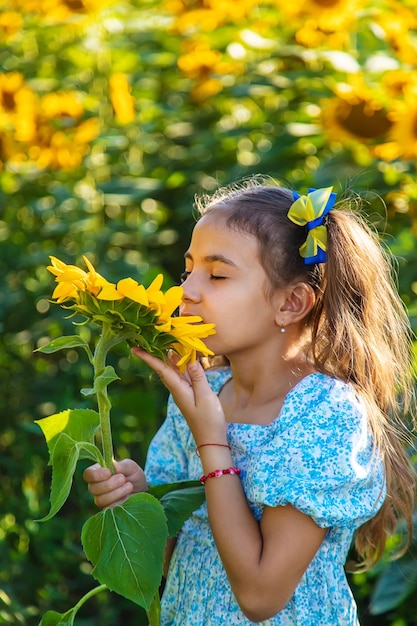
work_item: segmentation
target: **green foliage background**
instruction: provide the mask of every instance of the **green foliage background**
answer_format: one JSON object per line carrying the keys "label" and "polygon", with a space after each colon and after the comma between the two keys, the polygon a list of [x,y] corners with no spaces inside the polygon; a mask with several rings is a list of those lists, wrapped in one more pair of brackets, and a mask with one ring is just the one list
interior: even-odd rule
{"label": "green foliage background", "polygon": [[[161,270],[176,284],[193,222],[193,196],[259,172],[304,192],[310,186],[334,185],[337,193],[352,187],[366,202],[366,212],[398,259],[399,288],[415,329],[417,325],[417,192],[414,156],[383,161],[373,148],[386,141],[393,95],[380,92],[385,71],[404,71],[412,83],[417,52],[413,23],[399,35],[409,42],[408,56],[381,32],[379,17],[417,8],[415,2],[304,2],[313,34],[322,36],[315,47],[297,39],[297,30],[309,23],[303,14],[290,19],[282,2],[185,1],[127,0],[115,3],[0,1],[0,67],[3,76],[16,72],[38,98],[53,93],[75,93],[83,108],[82,120],[99,119],[99,135],[90,141],[85,156],[76,167],[40,166],[33,157],[34,138],[24,141],[14,136],[17,122],[12,115],[17,102],[0,82],[0,292],[0,624],[36,625],[45,610],[65,611],[93,586],[89,566],[79,544],[81,526],[95,508],[80,476],[76,478],[71,498],[57,517],[43,525],[33,521],[46,513],[50,477],[45,441],[33,421],[66,408],[89,408],[78,389],[91,383],[90,365],[75,349],[48,356],[33,352],[39,346],[74,329],[61,310],[48,302],[54,283],[45,268],[50,254],[77,265],[85,253],[110,282],[129,276],[146,284]],[[112,356],[121,381],[112,387],[114,437],[117,457],[131,456],[143,463],[148,443],[164,415],[165,391],[122,348]],[[395,571],[384,562],[370,573],[350,577],[365,626],[417,625],[415,548]],[[101,594],[81,611],[76,623],[82,626],[147,623],[140,608],[113,594]],[[110,95],[109,78],[118,72],[127,76],[134,101],[134,117],[124,124]],[[362,81],[349,112],[337,121],[321,116],[325,102],[336,102],[342,86],[352,85],[352,78]],[[345,21],[344,39],[335,39],[335,29],[327,31],[319,21],[331,4]],[[70,133],[79,120],[62,113],[49,121],[53,132]],[[417,105],[407,111],[414,123],[405,139],[417,151]],[[368,604],[379,580],[380,593],[371,615]],[[385,116],[381,131],[372,125],[381,110]],[[37,143],[37,150],[47,152],[47,141]],[[377,606],[381,599],[394,598],[392,603]],[[8,146],[9,139],[15,140],[15,154]],[[372,107],[367,119],[363,102]]]}

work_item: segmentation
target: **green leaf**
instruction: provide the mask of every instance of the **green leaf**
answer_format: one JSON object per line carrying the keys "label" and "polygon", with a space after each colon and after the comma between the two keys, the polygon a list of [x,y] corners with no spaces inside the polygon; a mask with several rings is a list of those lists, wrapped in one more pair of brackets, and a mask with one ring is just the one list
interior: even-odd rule
{"label": "green leaf", "polygon": [[132,496],[122,504],[110,509],[103,510],[85,523],[82,530],[82,544],[87,557],[94,566],[92,573],[95,578],[112,590],[148,610],[161,582],[165,547],[168,531],[164,511],[157,499],[147,493],[141,493]]}
{"label": "green leaf", "polygon": [[198,486],[169,492],[162,497],[160,501],[164,509],[167,520],[169,536],[176,536],[181,529],[184,523],[196,509],[200,507],[205,501],[205,492],[204,488],[201,484]]}
{"label": "green leaf", "polygon": [[39,623],[39,626],[55,626],[59,625],[64,626],[73,626],[77,610],[74,608],[65,613],[61,614],[54,611],[49,611],[44,615]]}
{"label": "green leaf", "polygon": [[94,443],[94,437],[100,425],[100,418],[98,412],[88,409],[66,409],[65,411],[34,421],[41,429],[45,437],[51,457],[57,438],[60,433],[65,433],[74,440]]}
{"label": "green leaf", "polygon": [[110,383],[116,380],[120,380],[119,376],[116,373],[112,366],[106,366],[102,372],[95,378],[94,385],[94,389],[96,393],[103,391]]}
{"label": "green leaf", "polygon": [[148,492],[160,500],[166,514],[169,534],[169,536],[176,536],[184,523],[196,509],[200,507],[205,501],[205,490],[199,481],[192,481],[190,480],[152,486],[148,488]]}
{"label": "green leaf", "polygon": [[55,339],[51,342],[39,348],[34,351],[41,352],[47,354],[51,354],[58,351],[62,349],[66,349],[78,347],[82,347],[87,353],[90,361],[92,361],[92,354],[89,346],[87,342],[83,339],[77,335],[72,336],[65,336]]}
{"label": "green leaf", "polygon": [[65,503],[71,489],[74,472],[79,459],[90,459],[103,465],[103,459],[100,451],[94,443],[94,436],[100,425],[99,416],[96,411],[77,409],[73,410],[69,409],[58,414],[36,421],[41,428],[46,439],[50,456],[49,463],[52,467],[52,480],[50,498],[51,507],[49,513],[37,521],[46,521],[55,515]]}
{"label": "green leaf", "polygon": [[59,623],[62,626],[71,626],[74,624],[74,620],[77,613],[77,609],[73,608],[65,613],[58,613],[55,611],[49,611],[44,615],[39,623],[39,626],[57,626]]}
{"label": "green leaf", "polygon": [[404,600],[417,590],[417,571],[415,558],[411,555],[406,555],[397,561],[390,563],[378,580],[374,588],[370,605],[370,613],[373,615],[378,615],[394,609],[400,605]]}
{"label": "green leaf", "polygon": [[204,492],[204,488],[198,480],[184,480],[170,483],[148,486],[148,492],[155,497],[160,500],[164,495],[172,491],[191,488],[201,486]]}

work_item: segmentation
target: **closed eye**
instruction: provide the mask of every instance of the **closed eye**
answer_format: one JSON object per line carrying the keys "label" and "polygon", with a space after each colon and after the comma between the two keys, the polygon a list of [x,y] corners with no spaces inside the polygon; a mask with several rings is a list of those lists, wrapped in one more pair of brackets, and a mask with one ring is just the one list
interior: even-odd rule
{"label": "closed eye", "polygon": [[223,276],[218,276],[211,274],[210,276],[210,280],[216,280],[214,281],[220,280],[224,280],[227,278]]}

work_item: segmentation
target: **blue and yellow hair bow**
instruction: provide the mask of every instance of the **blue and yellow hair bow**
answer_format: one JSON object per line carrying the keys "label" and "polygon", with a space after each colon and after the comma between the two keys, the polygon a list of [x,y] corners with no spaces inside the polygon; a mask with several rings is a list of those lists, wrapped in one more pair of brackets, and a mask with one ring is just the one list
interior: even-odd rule
{"label": "blue and yellow hair bow", "polygon": [[323,219],[333,207],[336,199],[336,193],[332,192],[333,187],[317,189],[309,189],[308,195],[300,195],[293,190],[294,201],[289,210],[287,216],[291,221],[300,226],[306,226],[308,231],[306,241],[299,249],[300,254],[304,259],[305,264],[325,263],[327,259],[327,228],[323,223]]}

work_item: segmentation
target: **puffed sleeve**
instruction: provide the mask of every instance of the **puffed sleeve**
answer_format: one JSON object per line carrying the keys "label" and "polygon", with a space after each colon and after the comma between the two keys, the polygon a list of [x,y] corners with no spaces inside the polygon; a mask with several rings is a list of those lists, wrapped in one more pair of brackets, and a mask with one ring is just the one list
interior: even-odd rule
{"label": "puffed sleeve", "polygon": [[374,448],[363,403],[358,399],[352,387],[340,381],[317,373],[302,381],[301,389],[289,395],[274,429],[248,468],[248,498],[253,502],[271,507],[289,504],[311,517],[321,527],[326,528],[334,526],[356,528],[375,515],[385,499],[385,481],[383,465],[380,456]]}
{"label": "puffed sleeve", "polygon": [[169,483],[188,479],[188,457],[187,450],[192,444],[192,436],[184,419],[170,395],[168,401],[166,418],[154,437],[151,442],[148,451],[145,466],[145,472],[148,483],[153,485]]}
{"label": "puffed sleeve", "polygon": [[[166,418],[151,442],[148,451],[145,466],[145,474],[150,485],[164,484],[184,480],[196,480],[201,473],[201,465],[195,453],[195,445],[193,437],[184,417],[176,405],[170,394],[168,401]],[[221,368],[206,373],[211,388],[215,393],[219,392],[223,385],[230,377],[230,368]]]}

